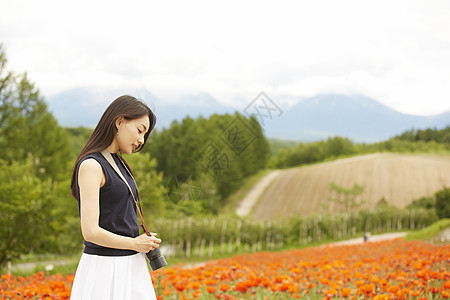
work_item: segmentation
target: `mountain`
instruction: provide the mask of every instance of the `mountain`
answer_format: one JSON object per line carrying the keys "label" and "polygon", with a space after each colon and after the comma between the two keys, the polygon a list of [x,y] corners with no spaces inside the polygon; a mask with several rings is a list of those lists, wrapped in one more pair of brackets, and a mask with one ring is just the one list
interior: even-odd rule
{"label": "mountain", "polygon": [[[256,115],[262,125],[265,135],[271,138],[277,138],[309,142],[324,139],[336,135],[349,138],[355,142],[374,142],[388,139],[409,129],[441,128],[450,125],[450,112],[435,116],[418,116],[403,114],[387,107],[369,98],[360,95],[348,96],[333,94],[325,94],[299,101],[296,105],[282,111],[281,115],[273,113],[269,119],[269,111],[259,107],[260,115]],[[246,114],[245,108],[239,110],[221,103],[207,93],[190,95],[185,95],[175,103],[170,103],[157,98],[146,89],[126,90],[107,90],[85,88],[68,90],[46,98],[50,110],[62,126],[83,126],[94,127],[97,123],[108,104],[119,95],[129,93],[146,102],[157,116],[157,129],[168,127],[173,120],[181,120],[187,116],[194,118],[201,116],[207,117],[215,113],[221,114],[239,112]]]}
{"label": "mountain", "polygon": [[164,103],[160,101],[156,102],[154,111],[158,119],[157,124],[158,128],[165,127],[169,127],[171,122],[175,120],[181,121],[184,117],[189,116],[193,118],[196,118],[200,116],[207,117],[214,114],[223,114],[227,113],[232,114],[237,110],[233,108],[222,104],[210,95],[206,93],[191,95],[185,95],[179,99],[179,103],[174,104]]}
{"label": "mountain", "polygon": [[281,116],[266,121],[265,132],[266,136],[289,139],[299,139],[305,141],[314,141],[337,135],[347,137],[356,142],[374,142],[388,139],[409,129],[442,128],[450,124],[450,112],[435,116],[417,116],[400,113],[364,96],[349,96],[330,94],[332,95],[321,95],[303,100],[284,112]]}
{"label": "mountain", "polygon": [[50,111],[56,118],[61,126],[66,126],[75,127],[80,126],[95,127],[107,106],[116,98],[120,95],[129,94],[145,101],[153,111],[157,117],[157,129],[168,127],[173,120],[181,120],[188,115],[194,118],[201,116],[207,117],[215,113],[234,113],[235,109],[222,104],[206,93],[194,95],[184,95],[175,103],[164,102],[157,98],[151,93],[145,89],[127,90],[108,90],[84,88],[76,88],[78,89],[67,90],[51,96],[46,99]]}

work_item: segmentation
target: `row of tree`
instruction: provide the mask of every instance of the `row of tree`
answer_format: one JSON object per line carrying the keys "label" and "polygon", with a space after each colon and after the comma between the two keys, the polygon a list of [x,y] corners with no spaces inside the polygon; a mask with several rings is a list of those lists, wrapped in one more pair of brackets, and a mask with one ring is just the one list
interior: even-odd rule
{"label": "row of tree", "polygon": [[180,201],[199,201],[204,211],[215,213],[221,205],[220,200],[224,199],[240,187],[244,179],[265,168],[270,155],[270,150],[268,142],[263,134],[261,127],[254,117],[247,118],[237,112],[233,115],[213,115],[208,118],[199,117],[195,120],[189,117],[184,118],[181,122],[174,121],[170,127],[154,134],[145,152],[151,152],[152,157],[157,158],[157,171],[162,172],[165,185],[171,194],[169,198],[172,204],[178,205]]}
{"label": "row of tree", "polygon": [[323,141],[320,141],[308,143],[300,143],[296,146],[282,149],[279,150],[276,155],[271,158],[269,166],[275,168],[285,168],[323,161],[326,159],[335,158],[342,156],[351,155],[357,153],[357,150],[353,142],[347,138],[340,137],[336,136]]}
{"label": "row of tree", "polygon": [[[288,143],[289,147],[279,149],[270,159],[269,166],[275,168],[285,168],[314,163],[345,156],[379,152],[423,153],[429,152],[436,153],[436,152],[447,153],[450,151],[450,126],[440,130],[436,129],[416,130],[407,131],[399,136],[392,138],[388,140],[371,144],[359,143],[353,143],[350,139],[337,136],[329,138],[325,140],[308,143],[299,143],[294,146]],[[280,145],[280,142],[274,141],[275,145]]]}
{"label": "row of tree", "polygon": [[436,192],[433,197],[422,197],[413,201],[405,207],[408,209],[425,209],[436,213],[436,214],[439,219],[450,218],[450,187],[444,187],[443,189]]}
{"label": "row of tree", "polygon": [[158,235],[163,238],[162,251],[165,256],[211,256],[217,253],[227,253],[239,251],[261,251],[303,246],[318,242],[353,238],[366,232],[378,233],[419,229],[426,227],[437,220],[436,214],[432,211],[421,208],[415,209],[399,209],[395,207],[380,206],[372,210],[362,210],[358,212],[320,215],[313,215],[305,217],[299,216],[284,220],[259,221],[248,219],[210,216],[201,218],[184,218],[175,220],[162,218],[153,220],[150,225],[158,231]]}
{"label": "row of tree", "polygon": [[440,130],[436,128],[430,129],[432,128],[424,129],[412,129],[401,134],[394,138],[413,142],[422,141],[427,142],[434,141],[438,143],[445,143],[450,144],[450,125],[445,128]]}

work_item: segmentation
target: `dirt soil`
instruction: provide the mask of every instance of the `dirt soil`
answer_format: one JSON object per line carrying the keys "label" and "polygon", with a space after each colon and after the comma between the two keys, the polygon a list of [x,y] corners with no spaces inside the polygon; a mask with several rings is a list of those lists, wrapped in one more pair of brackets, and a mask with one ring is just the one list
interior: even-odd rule
{"label": "dirt soil", "polygon": [[246,208],[256,220],[267,220],[277,218],[285,218],[298,215],[309,215],[313,213],[328,213],[337,209],[329,199],[337,197],[336,193],[330,189],[330,182],[345,188],[350,188],[357,184],[364,187],[364,192],[355,200],[364,202],[364,207],[374,207],[379,200],[383,198],[390,204],[402,208],[414,200],[424,196],[433,196],[435,192],[446,186],[450,186],[450,156],[444,156],[421,154],[407,154],[379,153],[365,155],[307,166],[278,171],[277,176],[270,182],[265,180],[264,185],[255,184],[255,189],[264,193],[258,195],[258,201],[251,199],[252,191],[241,202],[255,204],[250,208]]}

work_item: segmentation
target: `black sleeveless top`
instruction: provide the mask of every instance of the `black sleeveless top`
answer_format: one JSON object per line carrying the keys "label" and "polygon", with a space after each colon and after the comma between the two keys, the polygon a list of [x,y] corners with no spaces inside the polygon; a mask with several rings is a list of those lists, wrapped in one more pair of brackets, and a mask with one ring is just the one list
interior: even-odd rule
{"label": "black sleeveless top", "polygon": [[[130,237],[135,237],[139,235],[139,226],[137,218],[137,212],[135,203],[129,189],[125,183],[111,166],[101,153],[90,154],[83,158],[77,166],[75,182],[76,182],[78,206],[80,211],[80,194],[78,182],[78,178],[79,166],[84,160],[92,158],[96,160],[102,167],[106,180],[104,186],[100,188],[99,200],[100,204],[99,226],[106,230],[119,235]],[[84,241],[84,253],[105,256],[123,256],[136,254],[137,252],[133,250],[127,250],[104,247],[90,242]],[[111,154],[120,170],[130,186],[135,196],[137,195],[137,188],[133,179],[129,174],[116,154]]]}

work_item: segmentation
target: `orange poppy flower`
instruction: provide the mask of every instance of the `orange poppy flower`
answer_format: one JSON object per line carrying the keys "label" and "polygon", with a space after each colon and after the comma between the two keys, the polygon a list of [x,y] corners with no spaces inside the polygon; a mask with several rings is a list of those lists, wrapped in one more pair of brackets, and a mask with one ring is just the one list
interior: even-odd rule
{"label": "orange poppy flower", "polygon": [[222,291],[227,291],[231,289],[231,287],[227,284],[224,284],[220,285],[219,289]]}

